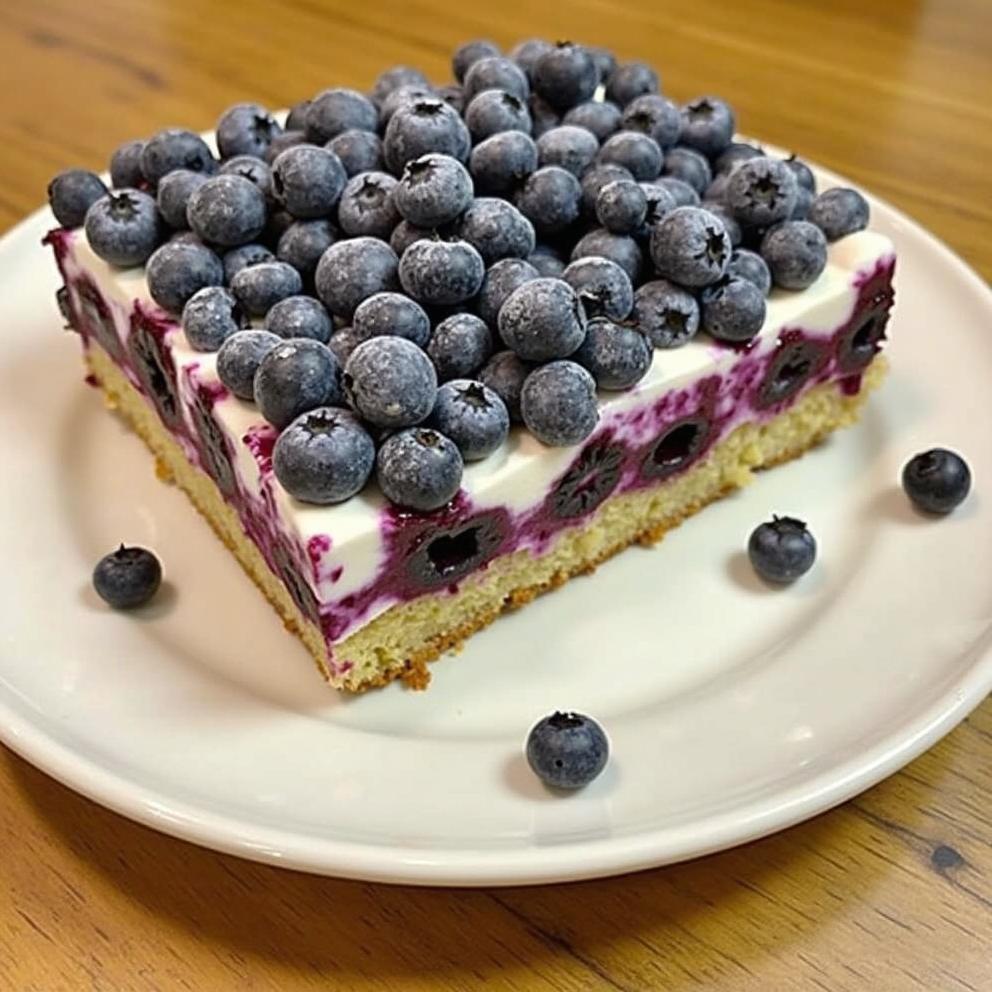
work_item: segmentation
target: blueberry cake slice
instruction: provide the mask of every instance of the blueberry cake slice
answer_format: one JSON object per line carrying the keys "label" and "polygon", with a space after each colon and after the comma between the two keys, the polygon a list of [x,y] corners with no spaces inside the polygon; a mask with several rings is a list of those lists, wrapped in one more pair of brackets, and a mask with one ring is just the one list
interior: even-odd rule
{"label": "blueberry cake slice", "polygon": [[655,71],[585,46],[528,41],[503,56],[490,43],[469,43],[454,53],[454,84],[435,86],[419,71],[401,66],[382,73],[369,93],[328,89],[278,119],[258,104],[238,104],[221,115],[214,145],[175,127],[118,148],[111,161],[111,190],[92,172],[66,170],[48,188],[58,227],[48,237],[64,280],[59,305],[82,340],[88,370],[155,455],[161,474],[181,486],[336,687],[356,692],[400,677],[418,688],[428,682],[426,663],[490,622],[634,543],[650,544],[703,506],[749,481],[754,471],[800,455],[835,429],[853,422],[884,370],[881,352],[892,299],[893,245],[868,227],[867,202],[853,189],[819,190],[809,167],[734,139],[735,119],[728,103],[710,96],[679,105],[661,95]]}

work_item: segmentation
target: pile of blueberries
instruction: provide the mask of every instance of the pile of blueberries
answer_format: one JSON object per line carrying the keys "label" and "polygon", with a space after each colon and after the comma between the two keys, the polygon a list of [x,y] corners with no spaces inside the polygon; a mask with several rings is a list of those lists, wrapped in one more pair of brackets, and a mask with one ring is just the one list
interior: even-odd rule
{"label": "pile of blueberries", "polygon": [[574,446],[590,435],[598,421],[597,391],[630,389],[648,372],[655,348],[678,348],[702,330],[721,342],[742,343],[760,331],[771,286],[802,291],[826,265],[827,243],[868,225],[868,205],[853,189],[817,191],[813,172],[800,160],[768,157],[758,146],[734,141],[735,117],[728,103],[710,95],[679,105],[661,95],[656,71],[641,62],[617,63],[609,51],[530,39],[504,55],[487,40],[466,43],[453,54],[454,84],[436,87],[417,69],[396,66],[380,75],[369,94],[333,88],[293,107],[284,126],[258,104],[238,104],[221,115],[216,131],[219,162],[199,135],[173,127],[116,149],[110,164],[113,192],[95,174],[77,169],[60,173],[49,186],[50,204],[61,225],[84,226],[91,249],[115,266],[145,266],[150,295],[178,319],[192,348],[217,353],[218,374],[231,393],[256,403],[263,417],[281,432],[274,451],[274,471],[289,493],[310,503],[340,503],[360,491],[373,473],[388,500],[423,512],[443,506],[459,489],[464,464],[497,451],[513,423],[521,423],[545,445]]}

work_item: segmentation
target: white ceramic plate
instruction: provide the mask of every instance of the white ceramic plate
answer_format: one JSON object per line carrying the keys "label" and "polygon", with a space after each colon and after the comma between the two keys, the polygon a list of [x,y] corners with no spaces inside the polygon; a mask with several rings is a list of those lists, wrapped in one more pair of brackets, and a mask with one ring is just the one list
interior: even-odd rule
{"label": "white ceramic plate", "polygon": [[[898,769],[956,725],[992,688],[992,570],[982,558],[992,546],[992,427],[987,398],[992,375],[992,294],[942,245],[888,206],[873,200],[873,225],[898,243],[897,306],[891,328],[892,375],[859,426],[692,519],[652,551],[635,549],[473,638],[460,657],[439,662],[427,694],[396,687],[352,699],[325,689],[310,660],[180,493],[156,481],[148,453],[83,384],[76,337],[59,333],[54,264],[38,241],[52,220],[44,210],[0,240],[4,322],[0,369],[3,452],[0,521],[5,560],[0,599],[0,734],[9,746],[61,781],[127,816],[186,839],[251,858],[323,873],[376,880],[455,885],[536,882],[606,875],[700,855],[778,830],[841,802]],[[595,714],[612,736],[613,756],[604,775],[581,794],[553,798],[532,778],[520,754],[525,733],[536,719],[559,707]],[[771,592],[754,580],[741,550],[752,527],[775,511],[808,519],[821,548],[815,569],[793,588]],[[120,540],[152,546],[164,561],[168,582],[157,603],[138,617],[112,614],[98,603],[88,584],[92,564]],[[948,520],[923,520],[909,509],[897,482],[905,458],[937,443],[959,448],[973,465],[975,491]]]}

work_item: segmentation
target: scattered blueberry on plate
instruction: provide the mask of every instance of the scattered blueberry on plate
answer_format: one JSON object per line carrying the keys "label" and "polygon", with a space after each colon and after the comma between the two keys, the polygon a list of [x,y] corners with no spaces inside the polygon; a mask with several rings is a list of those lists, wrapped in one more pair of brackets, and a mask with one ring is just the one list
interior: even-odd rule
{"label": "scattered blueberry on plate", "polygon": [[530,731],[526,741],[525,754],[530,768],[547,785],[558,789],[573,790],[589,785],[603,770],[609,757],[609,741],[602,727],[592,718],[579,713],[558,711],[540,720]]}
{"label": "scattered blueberry on plate", "polygon": [[145,604],[154,596],[161,584],[162,570],[160,562],[151,551],[138,547],[128,547],[123,544],[116,550],[106,555],[97,563],[92,576],[93,586],[100,597],[114,609],[131,609]]}
{"label": "scattered blueberry on plate", "polygon": [[962,503],[969,493],[971,485],[971,474],[968,465],[959,454],[943,448],[935,448],[915,455],[905,466],[902,473],[902,486],[908,497],[917,508],[928,513],[944,515],[949,513]]}
{"label": "scattered blueberry on plate", "polygon": [[803,521],[790,517],[773,516],[772,520],[758,526],[751,534],[748,544],[748,556],[756,572],[767,581],[778,584],[791,583],[807,572],[813,564],[816,556],[816,541]]}

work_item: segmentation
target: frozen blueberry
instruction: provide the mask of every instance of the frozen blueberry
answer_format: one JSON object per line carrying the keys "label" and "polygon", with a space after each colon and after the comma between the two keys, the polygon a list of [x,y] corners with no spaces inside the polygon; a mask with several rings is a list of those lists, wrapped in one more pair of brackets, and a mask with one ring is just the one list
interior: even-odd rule
{"label": "frozen blueberry", "polygon": [[701,195],[702,199],[709,202],[719,202],[722,206],[725,202],[726,189],[729,178],[729,173],[717,173]]}
{"label": "frozen blueberry", "polygon": [[596,65],[600,83],[605,83],[616,69],[618,64],[614,53],[604,47],[596,46],[586,46]]}
{"label": "frozen blueberry", "polygon": [[614,234],[603,228],[595,228],[582,237],[573,248],[571,255],[571,261],[592,256],[600,256],[617,264],[624,270],[632,283],[636,285],[640,278],[643,265],[643,253],[636,240],[628,235]]}
{"label": "frozen blueberry", "polygon": [[478,379],[500,396],[507,408],[512,422],[518,423],[522,421],[521,408],[521,395],[524,382],[534,366],[524,361],[513,351],[507,350],[494,353],[478,375]]}
{"label": "frozen blueberry", "polygon": [[332,314],[349,320],[358,304],[375,293],[397,288],[398,257],[387,244],[374,238],[362,237],[335,242],[325,251],[317,265],[315,283],[318,296]]}
{"label": "frozen blueberry", "polygon": [[702,201],[701,207],[716,216],[723,224],[732,245],[735,248],[741,244],[743,239],[743,229],[731,211],[722,202]]}
{"label": "frozen blueberry", "polygon": [[756,572],[767,581],[779,584],[789,583],[797,579],[808,571],[814,562],[816,554],[816,541],[804,522],[790,517],[774,517],[771,522],[762,523],[751,533],[748,544],[748,556]]}
{"label": "frozen blueberry", "polygon": [[280,338],[268,331],[251,329],[235,332],[224,340],[217,355],[217,373],[222,383],[235,395],[244,400],[254,400],[254,378],[260,363],[267,353],[282,342]]}
{"label": "frozen blueberry", "polygon": [[609,101],[589,100],[570,109],[561,120],[564,125],[578,126],[584,128],[593,134],[599,143],[604,141],[621,127],[621,112],[618,106]]}
{"label": "frozen blueberry", "polygon": [[662,218],[654,227],[651,234],[651,257],[660,275],[687,287],[701,287],[716,282],[724,273],[729,263],[732,247],[723,223],[713,214],[698,207],[679,207]]}
{"label": "frozen blueberry", "polygon": [[539,272],[528,262],[519,258],[506,258],[493,263],[486,272],[476,303],[478,314],[490,328],[496,329],[500,309],[512,293],[523,284],[539,277]]}
{"label": "frozen blueberry", "polygon": [[387,240],[400,220],[396,199],[397,180],[386,172],[365,172],[349,179],[341,195],[337,213],[338,225],[344,233],[352,237],[369,236]]}
{"label": "frozen blueberry", "polygon": [[755,284],[761,291],[766,297],[771,290],[772,280],[768,266],[762,257],[757,253],[744,248],[733,250],[726,274],[746,279]]}
{"label": "frozen blueberry", "polygon": [[619,131],[608,139],[602,146],[599,153],[598,161],[602,163],[611,163],[623,166],[630,171],[634,179],[641,181],[654,180],[660,173],[663,160],[662,150],[654,139],[645,134],[634,131]]}
{"label": "frozen blueberry", "polygon": [[662,171],[664,175],[673,176],[692,186],[700,195],[706,190],[712,180],[712,172],[707,158],[700,152],[690,147],[679,145],[666,151],[664,165]]}
{"label": "frozen blueberry", "polygon": [[561,118],[554,108],[537,95],[533,94],[528,102],[532,123],[532,136],[536,139],[549,130],[561,124]]}
{"label": "frozen blueberry", "polygon": [[147,194],[132,188],[108,193],[90,206],[85,217],[85,233],[90,246],[99,257],[116,266],[126,267],[144,264],[155,250],[162,236],[162,224],[155,200]]}
{"label": "frozen blueberry", "polygon": [[169,128],[158,132],[144,144],[141,155],[141,168],[144,178],[154,186],[167,173],[180,168],[211,174],[216,170],[216,162],[208,146],[198,135],[185,129]]}
{"label": "frozen blueberry", "polygon": [[477,294],[484,278],[485,264],[479,252],[467,241],[459,240],[447,241],[433,239],[417,241],[405,251],[399,264],[399,280],[404,290],[417,301],[432,306],[448,306],[466,302]]}
{"label": "frozen blueberry", "polygon": [[762,239],[760,253],[769,268],[774,284],[784,289],[799,290],[805,289],[813,283],[825,269],[827,258],[827,242],[820,228],[808,221],[787,221],[770,228]]}
{"label": "frozen blueberry", "polygon": [[293,104],[290,109],[285,122],[285,130],[304,131],[306,126],[306,115],[311,102],[309,99],[303,99]]}
{"label": "frozen blueberry", "polygon": [[505,131],[483,140],[473,148],[470,159],[469,168],[478,191],[483,194],[506,195],[512,192],[532,173],[537,169],[538,155],[537,146],[531,137],[519,131]]}
{"label": "frozen blueberry", "polygon": [[456,159],[444,154],[430,153],[407,163],[394,193],[396,207],[404,219],[415,225],[425,228],[439,227],[455,219],[471,204],[473,193],[472,179],[465,167]]}
{"label": "frozen blueberry", "polygon": [[345,365],[351,354],[360,342],[355,335],[354,328],[350,326],[337,329],[333,332],[328,344],[341,366]]}
{"label": "frozen blueberry", "polygon": [[281,153],[291,147],[302,145],[313,144],[306,139],[305,131],[299,130],[286,130],[274,137],[266,150],[263,160],[270,168]]}
{"label": "frozen blueberry", "polygon": [[546,445],[557,447],[575,445],[586,439],[595,428],[599,418],[595,380],[585,368],[573,361],[559,360],[540,366],[529,374],[523,384],[520,403],[523,422],[531,433]]}
{"label": "frozen blueberry", "polygon": [[351,411],[326,405],[301,414],[280,433],[273,448],[273,468],[278,481],[290,495],[304,502],[322,505],[341,503],[360,492],[371,474],[375,458],[375,444]]}
{"label": "frozen blueberry", "polygon": [[574,260],[565,270],[562,277],[577,292],[588,317],[603,316],[615,321],[623,320],[629,315],[633,305],[633,288],[629,276],[618,264],[604,257],[592,256]]}
{"label": "frozen blueberry", "polygon": [[189,201],[194,191],[209,178],[204,174],[183,169],[177,169],[164,176],[158,184],[156,196],[158,208],[162,216],[171,227],[178,230],[188,229],[187,211]]}
{"label": "frozen blueberry", "polygon": [[664,186],[658,185],[659,180],[654,182],[639,184],[645,196],[646,202],[646,210],[644,223],[637,233],[638,237],[645,240],[649,239],[651,229],[667,214],[680,205],[673,194]]}
{"label": "frozen blueberry", "polygon": [[530,87],[526,75],[512,60],[498,55],[493,55],[476,60],[469,68],[463,80],[463,96],[466,106],[470,106],[475,96],[487,90],[499,90],[512,94],[522,101],[526,101],[530,95]]}
{"label": "frozen blueberry", "polygon": [[145,180],[141,165],[141,159],[145,144],[144,140],[136,139],[121,144],[112,154],[109,168],[112,186],[116,189],[121,189],[137,187]]}
{"label": "frozen blueberry", "polygon": [[399,87],[390,93],[383,102],[380,108],[380,129],[384,132],[393,115],[402,107],[409,106],[423,99],[442,99],[430,84],[411,84]]}
{"label": "frozen blueberry", "polygon": [[273,249],[277,247],[279,239],[286,230],[295,222],[295,218],[286,210],[277,207],[271,210],[268,215],[265,229],[258,240]]}
{"label": "frozen blueberry", "polygon": [[668,349],[682,346],[694,337],[700,326],[700,308],[696,297],[684,288],[666,280],[659,279],[645,283],[635,291],[631,321],[649,340],[654,347]]}
{"label": "frozen blueberry", "polygon": [[437,388],[437,378],[433,364],[422,349],[407,339],[393,335],[374,338],[358,343],[346,362],[343,382],[349,402],[359,415],[371,423],[388,428],[410,426],[422,422],[429,414],[434,404]]}
{"label": "frozen blueberry", "polygon": [[604,316],[596,316],[589,319],[585,340],[572,358],[591,373],[599,389],[620,391],[630,388],[645,376],[651,364],[653,353],[649,341],[638,328],[616,323]]}
{"label": "frozen blueberry", "polygon": [[394,292],[381,292],[370,296],[356,308],[352,323],[356,340],[360,342],[379,336],[394,335],[405,338],[422,348],[427,344],[431,331],[428,315],[418,303],[403,294]]}
{"label": "frozen blueberry", "polygon": [[221,115],[216,128],[217,145],[222,158],[226,159],[237,156],[248,155],[259,158],[263,157],[271,141],[282,129],[273,116],[263,107],[256,103],[239,103],[229,108]]}
{"label": "frozen blueberry", "polygon": [[547,51],[537,60],[534,70],[534,84],[536,92],[556,110],[565,111],[592,98],[599,81],[599,71],[594,59],[585,47],[568,42],[562,42]]}
{"label": "frozen blueberry", "polygon": [[568,228],[579,216],[582,191],[579,182],[573,174],[558,166],[545,166],[532,173],[517,193],[515,199],[516,206],[531,222],[538,234],[555,234]]}
{"label": "frozen blueberry", "polygon": [[338,201],[347,180],[344,168],[337,156],[327,149],[313,145],[301,144],[285,150],[275,160],[272,167],[273,191],[276,199],[290,214],[299,219],[313,219],[330,215]]}
{"label": "frozen blueberry", "polygon": [[424,87],[429,87],[429,81],[420,69],[407,66],[401,65],[389,68],[380,73],[373,84],[371,95],[374,102],[381,104],[389,94],[398,88],[410,85]]}
{"label": "frozen blueberry", "polygon": [[806,188],[800,184],[797,188],[797,194],[795,204],[789,216],[789,220],[807,220],[815,198],[815,195]]}
{"label": "frozen blueberry", "polygon": [[674,200],[676,206],[699,206],[701,201],[699,194],[689,184],[678,178],[669,176],[662,176],[653,181],[655,185],[665,190]]}
{"label": "frozen blueberry", "polygon": [[492,354],[492,335],[486,323],[481,317],[468,313],[458,313],[447,317],[436,326],[425,349],[433,362],[440,382],[475,376]]}
{"label": "frozen blueberry", "polygon": [[849,234],[865,229],[869,220],[869,206],[863,195],[852,189],[838,187],[825,191],[814,199],[809,211],[808,219],[822,230],[828,241],[834,241]]}
{"label": "frozen blueberry", "polygon": [[971,485],[971,472],[963,458],[955,452],[942,448],[934,448],[913,457],[904,467],[902,474],[902,486],[908,497],[918,509],[935,514],[947,514],[956,508],[968,495]]}
{"label": "frozen blueberry", "polygon": [[750,159],[739,164],[731,173],[727,183],[724,201],[742,225],[766,226],[788,218],[794,206],[797,193],[797,182],[793,173],[783,161],[764,157]]}
{"label": "frozen blueberry", "polygon": [[482,59],[502,55],[499,47],[494,43],[486,39],[478,39],[461,44],[455,51],[452,57],[452,71],[455,78],[459,83],[463,82],[466,75],[473,64]]}
{"label": "frozen blueberry", "polygon": [[586,316],[580,297],[571,286],[562,279],[540,278],[529,280],[520,286],[506,299],[498,314],[498,328],[503,341],[522,358],[532,361],[545,361],[569,356],[579,347],[585,335]]}
{"label": "frozen blueberry", "polygon": [[552,44],[546,40],[533,38],[525,40],[519,43],[509,52],[509,56],[525,73],[532,86],[537,62],[541,56],[553,48]]}
{"label": "frozen blueberry", "polygon": [[272,176],[270,167],[262,159],[249,155],[239,155],[223,161],[219,170],[221,174],[227,174],[238,175],[254,183],[268,198],[272,192]]}
{"label": "frozen blueberry", "polygon": [[680,136],[680,143],[696,149],[705,155],[711,157],[718,155],[730,145],[735,129],[735,117],[733,111],[725,101],[713,96],[704,96],[684,104],[681,111],[682,125]]}
{"label": "frozen blueberry", "polygon": [[650,137],[663,149],[675,145],[681,132],[682,121],[679,109],[673,102],[657,93],[650,93],[637,97],[623,108],[621,127],[625,130],[640,132]]}
{"label": "frozen blueberry", "polygon": [[184,333],[190,345],[197,351],[210,352],[217,351],[228,337],[248,326],[247,316],[232,293],[221,286],[207,286],[197,291],[186,303],[183,309],[181,321]]}
{"label": "frozen blueberry", "polygon": [[318,341],[301,338],[281,342],[265,354],[258,366],[254,380],[254,399],[263,417],[276,428],[281,430],[303,413],[323,406],[340,404],[343,398],[340,382],[340,368],[334,355],[327,346]]}
{"label": "frozen blueberry", "polygon": [[302,279],[298,271],[287,263],[279,261],[268,261],[244,268],[232,279],[230,287],[232,292],[247,313],[255,317],[264,317],[277,302],[302,293]]}
{"label": "frozen blueberry", "polygon": [[325,344],[329,341],[333,327],[331,319],[323,305],[313,297],[302,295],[293,295],[282,299],[272,305],[265,316],[264,326],[269,331],[284,339],[307,338],[319,341]]}
{"label": "frozen blueberry", "polygon": [[276,258],[293,266],[309,285],[312,279],[321,256],[337,239],[337,231],[327,219],[295,221],[288,226],[278,239]]}
{"label": "frozen blueberry", "polygon": [[647,64],[639,62],[629,62],[617,66],[606,82],[605,97],[623,108],[636,99],[644,95],[658,93],[660,86],[657,73]]}
{"label": "frozen blueberry", "polygon": [[478,143],[495,134],[507,131],[518,131],[530,134],[532,122],[526,101],[511,93],[494,89],[481,91],[471,101],[465,110],[465,120],[474,141]]}
{"label": "frozen blueberry", "polygon": [[462,162],[467,160],[471,145],[471,139],[467,128],[457,111],[442,100],[431,98],[422,98],[403,105],[393,114],[386,129],[384,137],[384,154],[388,168],[398,175],[407,163],[431,152],[449,155]]}
{"label": "frozen blueberry", "polygon": [[532,771],[549,787],[571,791],[584,787],[601,773],[608,760],[609,742],[601,726],[589,717],[576,713],[555,712],[537,723],[528,734],[525,748],[527,761]]}
{"label": "frozen blueberry", "polygon": [[227,174],[212,176],[192,191],[187,204],[187,218],[190,228],[204,241],[227,247],[232,247],[253,241],[263,231],[266,221],[266,202],[264,193],[252,182],[242,176]]}
{"label": "frozen blueberry", "polygon": [[537,244],[534,251],[525,259],[537,272],[539,276],[548,277],[560,277],[566,268],[566,264],[558,253],[548,245]]}
{"label": "frozen blueberry", "polygon": [[740,277],[726,276],[715,283],[704,288],[700,295],[702,328],[718,340],[737,343],[749,340],[759,332],[764,322],[766,307],[764,294],[754,283]]}
{"label": "frozen blueberry", "polygon": [[[396,254],[399,259],[408,247],[417,241],[433,237],[438,233],[430,229],[417,227],[404,220],[402,220],[394,229],[389,239],[390,246]],[[445,233],[449,233],[446,228]]]}
{"label": "frozen blueberry", "polygon": [[94,173],[81,169],[69,169],[57,174],[49,184],[47,192],[50,207],[60,225],[67,228],[74,228],[83,225],[89,207],[107,194],[107,188],[101,179]]}
{"label": "frozen blueberry", "polygon": [[502,445],[508,434],[510,421],[506,406],[498,394],[481,382],[467,379],[455,379],[440,386],[429,423],[456,444],[465,463],[486,458]]}
{"label": "frozen blueberry", "polygon": [[416,427],[397,432],[386,439],[380,448],[376,460],[376,476],[380,489],[391,503],[410,509],[425,512],[440,508],[450,501],[459,490],[463,472],[463,460],[454,442],[437,431],[427,427]]}
{"label": "frozen blueberry", "polygon": [[464,115],[465,105],[465,100],[463,88],[460,84],[448,84],[438,88],[435,95],[453,108],[460,115]]}
{"label": "frozen blueberry", "polygon": [[759,147],[747,143],[737,142],[732,142],[713,160],[713,170],[716,175],[722,175],[729,174],[738,164],[753,158],[763,157],[764,153]]}
{"label": "frozen blueberry", "polygon": [[308,140],[322,145],[340,133],[350,130],[376,131],[378,124],[378,112],[374,104],[356,90],[345,88],[332,88],[324,91],[312,99],[306,112],[305,129]]}
{"label": "frozen blueberry", "polygon": [[140,547],[127,547],[122,543],[117,550],[105,556],[97,564],[91,578],[97,594],[113,609],[130,609],[146,604],[155,594],[161,585],[162,571],[160,562],[152,552]]}
{"label": "frozen blueberry", "polygon": [[596,216],[600,224],[612,233],[619,234],[631,234],[637,232],[645,222],[647,213],[647,200],[643,188],[633,180],[617,180],[607,184],[601,188],[596,201]]}
{"label": "frozen blueberry", "polygon": [[177,315],[181,314],[186,302],[199,290],[208,286],[219,286],[224,284],[224,269],[220,258],[205,245],[173,241],[163,245],[152,254],[146,264],[146,278],[150,294],[157,304],[170,313]]}
{"label": "frozen blueberry", "polygon": [[793,154],[786,159],[785,163],[795,175],[798,185],[815,195],[817,191],[817,187],[815,175],[807,164]]}
{"label": "frozen blueberry", "polygon": [[384,166],[381,138],[376,134],[368,131],[351,129],[338,134],[328,142],[326,147],[338,156],[349,178],[362,172],[381,171]]}
{"label": "frozen blueberry", "polygon": [[556,165],[566,169],[578,178],[582,175],[594,160],[599,150],[599,143],[595,136],[584,127],[562,124],[543,133],[537,140],[540,166]]}
{"label": "frozen blueberry", "polygon": [[632,180],[633,177],[629,170],[622,166],[609,163],[597,163],[590,167],[582,176],[580,182],[582,194],[582,214],[589,219],[596,219],[596,203],[600,191],[609,183],[620,180]]}
{"label": "frozen blueberry", "polygon": [[524,258],[533,251],[536,241],[533,225],[518,209],[504,199],[481,197],[474,200],[459,221],[457,229],[459,236],[476,248],[487,266],[505,258]]}

